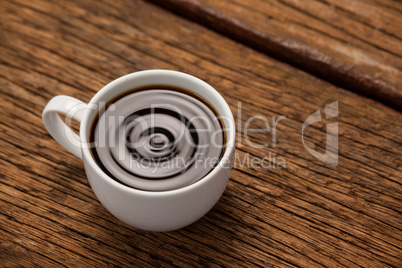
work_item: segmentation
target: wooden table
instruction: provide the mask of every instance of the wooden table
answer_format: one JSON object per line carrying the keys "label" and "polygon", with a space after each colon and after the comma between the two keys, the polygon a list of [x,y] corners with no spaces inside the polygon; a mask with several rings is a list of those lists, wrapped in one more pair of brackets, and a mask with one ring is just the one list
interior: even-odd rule
{"label": "wooden table", "polygon": [[[401,3],[393,0],[320,1],[262,0],[241,1],[237,0],[154,0],[150,1],[120,0],[88,1],[3,0],[0,5],[0,130],[0,267],[149,267],[153,266],[302,267],[402,267],[402,261],[402,95]],[[52,139],[43,126],[41,113],[48,100],[55,95],[69,95],[87,102],[104,85],[118,77],[134,71],[156,68],[178,70],[197,76],[215,87],[226,99],[235,115],[237,126],[236,164],[224,195],[212,210],[198,222],[180,230],[164,233],[145,232],[126,225],[109,214],[96,198],[89,185],[81,161],[70,154]],[[327,141],[327,125],[338,123],[338,163],[334,167],[313,156],[305,147],[323,154]],[[338,116],[317,122],[302,130],[307,118],[320,108],[324,119],[326,105],[338,103]],[[272,140],[273,132],[249,132],[246,128],[266,129],[264,120],[248,120],[254,116],[270,119],[283,117],[276,126],[276,145]],[[267,160],[284,161],[285,165],[255,166],[245,163],[243,159]],[[255,144],[269,144],[259,150]]]}

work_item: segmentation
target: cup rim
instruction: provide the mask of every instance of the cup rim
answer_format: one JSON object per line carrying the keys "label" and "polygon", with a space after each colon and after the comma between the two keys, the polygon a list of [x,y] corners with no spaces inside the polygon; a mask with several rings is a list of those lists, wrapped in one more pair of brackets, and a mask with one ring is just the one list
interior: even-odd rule
{"label": "cup rim", "polygon": [[[137,79],[142,76],[147,75],[159,76],[160,75],[166,75],[173,76],[178,79],[186,79],[201,84],[206,89],[210,91],[223,107],[224,115],[229,117],[230,126],[224,126],[227,130],[226,133],[227,143],[224,154],[218,164],[208,174],[192,184],[177,189],[158,191],[152,191],[139,189],[128,186],[116,181],[106,174],[97,164],[91,154],[89,146],[81,146],[83,160],[91,166],[98,176],[112,184],[121,190],[143,195],[151,196],[170,195],[174,195],[197,188],[211,180],[216,176],[223,167],[220,165],[223,159],[230,159],[231,156],[235,148],[235,137],[236,133],[233,114],[229,106],[220,93],[206,82],[192,75],[177,71],[161,69],[150,69],[131,73],[120,77],[107,84],[98,91],[87,104],[97,104],[106,91],[110,90],[128,79]],[[81,123],[79,137],[80,135],[81,145],[88,142],[89,134],[87,130],[90,129],[94,116],[90,117],[90,112],[87,110]]]}

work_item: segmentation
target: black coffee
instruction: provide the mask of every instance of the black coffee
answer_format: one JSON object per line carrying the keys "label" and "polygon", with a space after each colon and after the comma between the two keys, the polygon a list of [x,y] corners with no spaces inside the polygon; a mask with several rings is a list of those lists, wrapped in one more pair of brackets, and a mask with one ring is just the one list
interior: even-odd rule
{"label": "black coffee", "polygon": [[167,86],[155,85],[131,90],[112,100],[99,113],[96,117],[91,128],[90,141],[93,145],[91,149],[94,159],[104,172],[114,179],[128,186],[144,190],[156,191],[177,189],[191,184],[206,176],[219,163],[225,150],[226,136],[223,122],[211,105],[199,96],[186,90]]}

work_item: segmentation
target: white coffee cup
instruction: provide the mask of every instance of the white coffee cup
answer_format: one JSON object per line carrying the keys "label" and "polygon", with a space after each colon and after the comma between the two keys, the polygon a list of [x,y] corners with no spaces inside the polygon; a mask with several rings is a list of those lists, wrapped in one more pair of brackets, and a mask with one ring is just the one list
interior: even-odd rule
{"label": "white coffee cup", "polygon": [[[193,223],[206,214],[216,203],[223,193],[228,182],[234,159],[235,129],[233,115],[227,103],[217,91],[205,82],[193,76],[181,72],[165,70],[147,70],[126,75],[115,80],[105,86],[86,104],[74,98],[66,96],[57,96],[51,99],[44,109],[42,116],[45,126],[53,138],[71,153],[83,160],[86,173],[90,184],[97,197],[110,213],[122,221],[134,227],[151,231],[169,231],[181,228]],[[223,156],[217,166],[203,178],[187,186],[177,189],[166,191],[145,191],[129,187],[109,177],[97,164],[91,154],[89,139],[92,124],[101,106],[118,96],[134,88],[144,87],[149,85],[166,85],[185,89],[200,96],[213,106],[221,117],[225,118],[224,122],[227,142]],[[72,118],[80,122],[79,136],[74,133],[66,123],[61,120],[57,113],[67,114],[67,118]]]}

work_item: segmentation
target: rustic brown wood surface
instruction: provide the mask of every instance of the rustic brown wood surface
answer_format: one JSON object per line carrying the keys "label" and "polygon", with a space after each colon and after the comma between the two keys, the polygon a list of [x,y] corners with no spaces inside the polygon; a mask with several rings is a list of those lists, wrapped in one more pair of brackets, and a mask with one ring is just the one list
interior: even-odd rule
{"label": "rustic brown wood surface", "polygon": [[[168,266],[287,267],[400,267],[402,256],[402,117],[399,112],[379,102],[342,89],[236,42],[147,2],[114,0],[96,1],[82,0],[78,1],[12,0],[0,4],[0,147],[0,267],[136,267]],[[105,84],[122,75],[135,71],[155,68],[173,69],[193,74],[214,86],[227,100],[237,119],[237,162],[224,196],[204,218],[183,229],[166,233],[145,232],[128,226],[111,216],[97,200],[88,183],[81,161],[70,154],[54,141],[46,131],[41,120],[42,110],[52,96],[69,95],[86,102]],[[302,142],[302,124],[310,115],[334,101],[339,101],[339,116],[307,128],[304,134],[306,145],[323,153],[326,145],[326,123],[339,123],[339,164],[333,168],[308,153]],[[272,145],[272,133],[245,133],[245,124],[253,115],[267,118],[287,116],[276,125],[277,145]],[[271,161],[285,159],[286,168],[242,165],[244,158],[263,159],[271,155]],[[264,128],[264,121],[256,120],[250,125],[254,128]],[[267,148],[257,149],[250,145],[270,143]]]}
{"label": "rustic brown wood surface", "polygon": [[400,3],[388,0],[378,1],[367,0],[341,1],[326,1],[308,0],[304,1],[286,0],[253,0],[249,1],[235,0],[149,0],[189,19],[200,23],[222,34],[278,59],[284,61],[344,88],[379,100],[402,111],[402,57],[400,44],[401,38],[400,26],[402,22]]}

